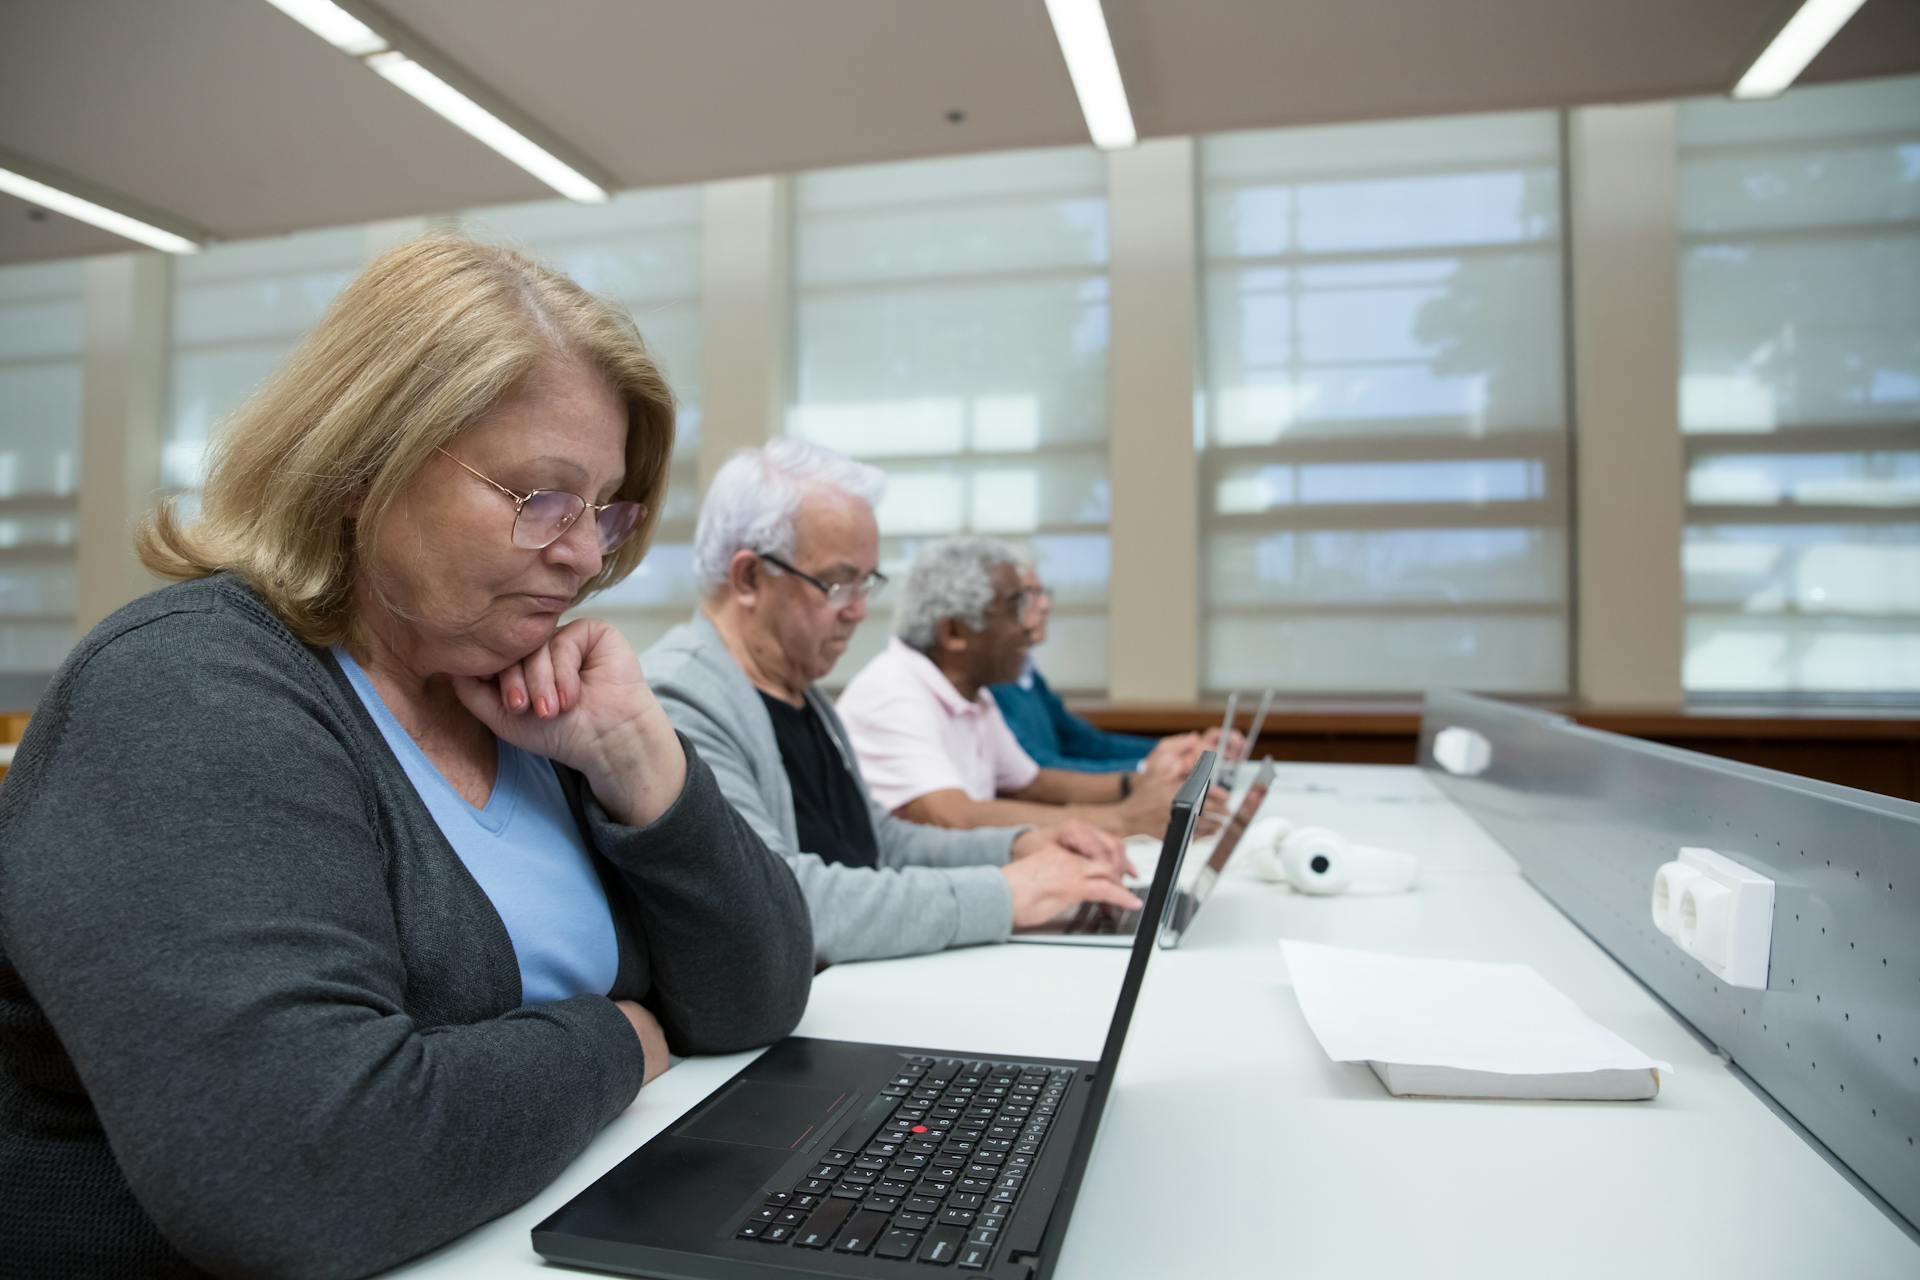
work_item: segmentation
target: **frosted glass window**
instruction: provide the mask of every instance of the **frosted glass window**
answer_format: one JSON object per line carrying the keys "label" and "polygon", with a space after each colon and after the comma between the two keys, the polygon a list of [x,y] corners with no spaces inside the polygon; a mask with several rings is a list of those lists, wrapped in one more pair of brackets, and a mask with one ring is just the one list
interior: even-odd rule
{"label": "frosted glass window", "polygon": [[[793,385],[786,430],[883,467],[889,482],[878,510],[884,572],[899,575],[925,540],[971,532],[1000,537],[1032,549],[1056,598],[1048,644],[1035,657],[1056,688],[1103,692],[1107,684],[1106,598],[1111,500],[1107,455],[1109,308],[1106,170],[1099,152],[1077,147],[806,173],[795,179],[793,243]],[[843,685],[884,642],[891,622],[885,605],[857,634],[828,683]]]}
{"label": "frosted glass window", "polygon": [[1273,685],[1294,693],[1375,694],[1453,687],[1517,694],[1563,694],[1569,685],[1567,490],[1560,151],[1557,118],[1549,112],[1275,130],[1208,137],[1200,141],[1203,356],[1204,685],[1212,689]]}
{"label": "frosted glass window", "polygon": [[162,483],[175,492],[196,491],[203,482],[207,448],[223,422],[268,378],[323,314],[327,306],[382,244],[365,228],[354,227],[218,245],[172,262],[168,417],[162,461]]}
{"label": "frosted glass window", "polygon": [[75,548],[85,333],[84,268],[78,260],[0,268],[0,675],[45,676],[57,667],[75,640]]}
{"label": "frosted glass window", "polygon": [[476,211],[462,216],[462,230],[478,238],[515,248],[571,277],[586,289],[628,310],[666,375],[678,405],[675,445],[664,504],[646,560],[624,582],[586,603],[581,613],[610,620],[640,650],[691,616],[698,599],[691,574],[691,541],[699,503],[698,472],[701,402],[699,382],[703,196],[698,186],[623,193],[598,206],[557,199]]}
{"label": "frosted glass window", "polygon": [[1687,608],[1684,683],[1690,694],[1920,698],[1920,76],[1801,89],[1766,102],[1690,101],[1679,105],[1682,333],[1680,404],[1687,454],[1688,520],[1683,553]]}

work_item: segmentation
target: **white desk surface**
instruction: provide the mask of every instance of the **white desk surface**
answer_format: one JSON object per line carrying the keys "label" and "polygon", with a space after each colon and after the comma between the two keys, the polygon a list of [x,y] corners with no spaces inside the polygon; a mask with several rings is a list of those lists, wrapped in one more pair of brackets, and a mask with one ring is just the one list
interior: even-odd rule
{"label": "white desk surface", "polygon": [[[1335,826],[1355,838],[1423,854],[1423,881],[1413,894],[1312,899],[1230,870],[1177,951],[1155,953],[1056,1275],[1065,1280],[1132,1276],[1459,1277],[1913,1277],[1920,1274],[1920,1248],[1834,1170],[1639,985],[1519,876],[1511,860],[1413,769],[1370,766],[1285,766],[1266,811]],[[1652,1103],[1587,1103],[1392,1099],[1365,1066],[1330,1063],[1311,1036],[1292,997],[1276,940],[1284,936],[1408,953],[1530,963],[1601,1022],[1676,1068]],[[985,1056],[1098,1056],[1127,956],[1124,949],[1008,945],[833,967],[818,978],[799,1034],[923,1046]],[[529,1244],[530,1228],[703,1098],[753,1056],[686,1060],[657,1081],[552,1185],[526,1205],[394,1274],[472,1278],[574,1274],[542,1263]]]}

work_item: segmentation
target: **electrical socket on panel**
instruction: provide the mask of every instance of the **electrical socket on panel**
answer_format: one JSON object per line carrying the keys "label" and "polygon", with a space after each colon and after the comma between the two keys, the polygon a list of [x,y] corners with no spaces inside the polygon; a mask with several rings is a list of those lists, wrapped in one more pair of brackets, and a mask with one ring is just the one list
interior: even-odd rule
{"label": "electrical socket on panel", "polygon": [[1775,881],[1718,852],[1700,847],[1680,848],[1678,860],[1664,864],[1655,873],[1651,907],[1654,925],[1728,985],[1765,989],[1769,967]]}

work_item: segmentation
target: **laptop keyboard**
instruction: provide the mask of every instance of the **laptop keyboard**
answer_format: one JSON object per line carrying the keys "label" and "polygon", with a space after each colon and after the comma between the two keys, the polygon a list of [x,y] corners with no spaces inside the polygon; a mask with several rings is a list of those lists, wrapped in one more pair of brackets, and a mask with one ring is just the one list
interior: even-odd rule
{"label": "laptop keyboard", "polygon": [[1074,1073],[1070,1068],[911,1056],[863,1112],[841,1131],[797,1185],[770,1189],[734,1233],[743,1240],[977,1270],[986,1268],[1041,1150]]}
{"label": "laptop keyboard", "polygon": [[1062,931],[1069,934],[1130,935],[1135,931],[1141,913],[1139,909],[1119,909],[1104,903],[1084,902]]}

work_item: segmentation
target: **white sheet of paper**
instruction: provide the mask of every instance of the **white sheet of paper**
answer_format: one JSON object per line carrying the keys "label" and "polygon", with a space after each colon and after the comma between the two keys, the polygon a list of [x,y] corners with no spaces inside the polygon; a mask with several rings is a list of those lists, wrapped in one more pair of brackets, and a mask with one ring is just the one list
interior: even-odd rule
{"label": "white sheet of paper", "polygon": [[1437,1066],[1513,1075],[1540,1075],[1622,1069],[1673,1070],[1669,1064],[1649,1057],[1587,1015],[1529,966],[1388,955],[1300,941],[1281,940],[1294,991],[1310,1028],[1332,1060]]}

